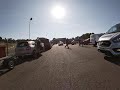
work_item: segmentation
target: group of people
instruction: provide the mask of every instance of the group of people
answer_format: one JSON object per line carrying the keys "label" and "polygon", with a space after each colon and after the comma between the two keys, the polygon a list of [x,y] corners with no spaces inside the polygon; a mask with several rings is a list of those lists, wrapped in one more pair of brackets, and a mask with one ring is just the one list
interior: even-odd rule
{"label": "group of people", "polygon": [[[69,43],[69,39],[66,39],[65,43],[65,45],[66,43],[65,48],[68,48],[69,50],[69,45],[68,47]],[[78,45],[83,47],[83,43],[84,44],[82,39],[79,39],[78,43],[80,44]]]}

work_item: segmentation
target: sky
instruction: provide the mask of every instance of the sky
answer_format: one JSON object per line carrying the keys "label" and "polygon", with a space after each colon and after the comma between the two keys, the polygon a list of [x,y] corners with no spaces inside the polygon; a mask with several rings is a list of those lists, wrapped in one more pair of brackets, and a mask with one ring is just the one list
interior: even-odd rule
{"label": "sky", "polygon": [[[30,18],[33,18],[30,23],[31,39],[35,39],[38,37],[46,37],[50,39],[55,38],[62,38],[62,37],[66,38],[70,38],[78,36],[81,36],[82,34],[89,33],[93,33],[91,32],[98,33],[106,33],[109,28],[118,23],[119,23],[120,19],[120,0],[0,0],[0,36],[4,38],[24,39],[28,39],[29,37],[29,24]],[[51,13],[52,9],[55,6],[60,6],[65,9],[65,15],[62,19],[58,19],[54,17]]]}

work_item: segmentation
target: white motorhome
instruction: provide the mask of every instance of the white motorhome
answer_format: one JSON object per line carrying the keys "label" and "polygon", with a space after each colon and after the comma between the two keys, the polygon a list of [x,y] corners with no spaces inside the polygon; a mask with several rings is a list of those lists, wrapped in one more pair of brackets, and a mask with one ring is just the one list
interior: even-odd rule
{"label": "white motorhome", "polygon": [[102,52],[103,53],[108,56],[115,56],[120,55],[120,24],[117,24],[115,25],[108,30],[105,35],[101,36],[99,39],[98,48],[97,46],[98,51]]}
{"label": "white motorhome", "polygon": [[93,44],[91,45],[96,46],[101,35],[102,37],[103,33],[100,34],[91,34],[90,37],[90,44]]}

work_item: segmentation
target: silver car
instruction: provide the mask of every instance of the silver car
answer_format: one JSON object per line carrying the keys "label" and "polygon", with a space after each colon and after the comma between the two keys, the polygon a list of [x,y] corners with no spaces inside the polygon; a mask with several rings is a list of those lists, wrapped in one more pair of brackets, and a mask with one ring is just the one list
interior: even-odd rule
{"label": "silver car", "polygon": [[15,50],[15,54],[17,57],[21,57],[31,55],[34,57],[36,57],[41,51],[42,53],[43,48],[40,41],[21,41],[17,43]]}
{"label": "silver car", "polygon": [[107,33],[99,38],[98,46],[97,49],[101,52],[108,56],[116,56],[120,55],[120,24],[117,24],[115,25],[109,29]]}

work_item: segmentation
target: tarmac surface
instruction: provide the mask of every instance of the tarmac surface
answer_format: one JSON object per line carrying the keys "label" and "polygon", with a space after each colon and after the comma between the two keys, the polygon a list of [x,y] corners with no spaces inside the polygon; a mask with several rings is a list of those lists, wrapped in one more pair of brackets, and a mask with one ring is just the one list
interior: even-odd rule
{"label": "tarmac surface", "polygon": [[38,59],[26,58],[22,60],[19,60],[16,66],[13,70],[10,71],[6,69],[0,69],[0,90],[120,90],[120,59],[118,58],[110,58],[104,59],[104,55],[101,53],[97,51],[96,47],[89,46],[85,46],[81,47],[77,45],[70,45],[70,49],[67,49],[63,46],[54,45],[53,48],[47,51],[42,53],[40,57]]}

